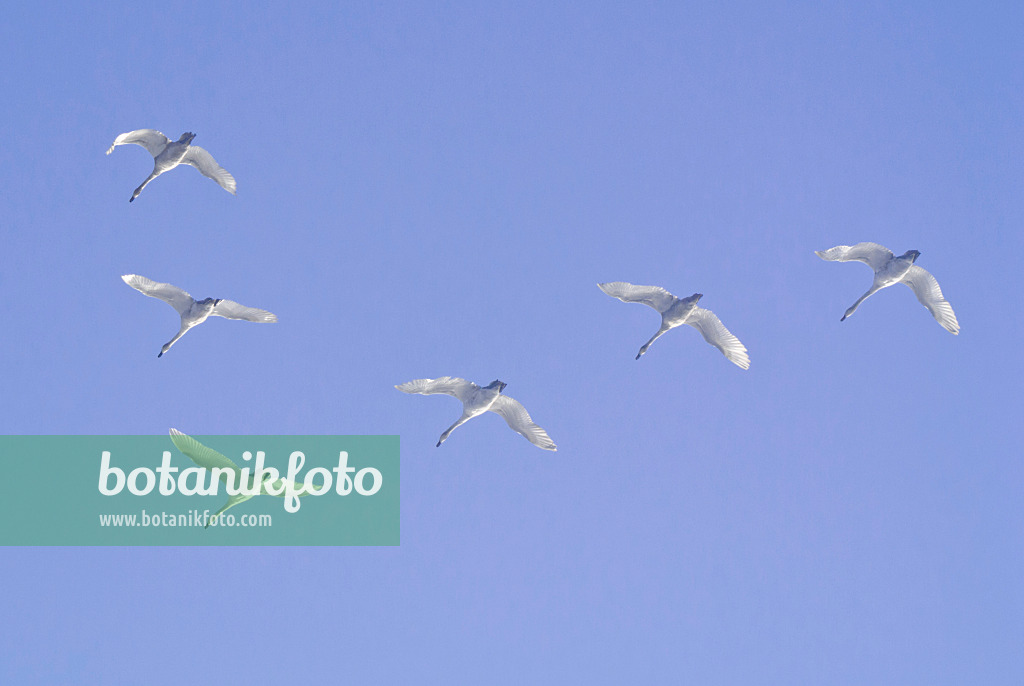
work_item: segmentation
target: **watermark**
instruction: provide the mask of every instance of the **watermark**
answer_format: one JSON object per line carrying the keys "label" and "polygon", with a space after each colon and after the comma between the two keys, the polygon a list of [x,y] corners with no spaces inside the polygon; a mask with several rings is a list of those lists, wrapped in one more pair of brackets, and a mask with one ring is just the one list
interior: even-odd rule
{"label": "watermark", "polygon": [[[159,494],[167,496],[179,492],[184,495],[218,495],[219,478],[224,477],[228,496],[259,495],[262,487],[268,495],[283,496],[285,511],[296,512],[300,506],[299,497],[303,495],[319,496],[332,490],[333,472],[337,475],[335,492],[340,496],[349,495],[353,490],[363,496],[375,496],[384,482],[380,471],[373,467],[365,467],[356,472],[355,468],[347,466],[348,453],[341,450],[337,466],[330,470],[316,466],[308,472],[300,487],[295,478],[305,462],[305,455],[298,450],[290,454],[287,479],[282,479],[278,469],[264,467],[265,454],[261,451],[257,453],[255,470],[251,473],[248,467],[239,469],[194,467],[183,469],[171,466],[171,452],[162,452],[162,463],[155,471],[146,467],[137,467],[126,474],[121,468],[111,465],[111,452],[102,451],[99,475],[99,492],[108,496],[120,494],[126,485],[131,495],[142,496],[153,492],[160,474]],[[252,460],[252,452],[244,451],[243,460]],[[318,487],[315,482],[317,475],[322,479]]]}
{"label": "watermark", "polygon": [[164,436],[0,436],[0,463],[10,483],[35,484],[32,488],[13,489],[0,503],[0,545],[399,545],[399,442],[397,436],[191,436],[173,428]]}
{"label": "watermark", "polygon": [[123,527],[148,526],[180,527],[195,526],[205,528],[211,526],[251,526],[268,527],[273,525],[272,515],[267,514],[249,514],[236,517],[233,513],[219,516],[212,515],[210,510],[206,510],[201,513],[196,509],[186,513],[148,512],[142,509],[141,513],[135,514],[113,513],[99,514],[100,527]]}

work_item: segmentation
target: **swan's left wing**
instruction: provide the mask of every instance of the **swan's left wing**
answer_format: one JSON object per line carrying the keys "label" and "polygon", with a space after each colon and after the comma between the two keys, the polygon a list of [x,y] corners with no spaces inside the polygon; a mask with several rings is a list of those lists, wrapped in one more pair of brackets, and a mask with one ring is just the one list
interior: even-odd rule
{"label": "swan's left wing", "polygon": [[243,320],[262,323],[270,323],[277,322],[277,318],[274,314],[264,310],[256,308],[247,307],[233,301],[221,299],[215,306],[210,314],[212,315],[230,319]]}
{"label": "swan's left wing", "polygon": [[839,245],[824,251],[814,251],[820,258],[827,261],[861,261],[869,265],[876,273],[890,260],[894,257],[892,252],[883,246],[870,242],[863,242],[852,246]]}
{"label": "swan's left wing", "polygon": [[464,403],[468,400],[474,391],[480,389],[477,385],[462,378],[446,376],[435,379],[419,379],[394,386],[400,391],[411,394],[422,394],[426,395],[443,393],[455,397]]}
{"label": "swan's left wing", "polygon": [[[199,466],[211,470],[217,468],[224,470],[230,470],[235,472],[233,488],[250,487],[249,483],[242,483],[242,472],[238,465],[222,454],[202,444],[193,438],[171,427],[169,434],[172,441],[178,449]],[[228,500],[215,514],[211,516],[204,528],[208,528],[211,522],[227,510],[250,499],[254,496],[241,491],[234,495],[228,494]],[[221,471],[219,479],[229,486],[229,477]]]}
{"label": "swan's left wing", "polygon": [[236,182],[233,176],[218,164],[212,156],[202,147],[190,145],[181,161],[196,168],[204,175],[214,180],[222,187],[233,194],[236,194]]}
{"label": "swan's left wing", "polygon": [[164,150],[170,141],[165,135],[158,131],[150,129],[143,129],[120,134],[106,152],[107,155],[111,154],[118,145],[135,144],[142,146],[155,158]]}
{"label": "swan's left wing", "polygon": [[510,428],[522,435],[535,445],[545,450],[556,451],[556,445],[543,428],[534,423],[522,404],[507,395],[500,395],[489,409],[504,418]]}
{"label": "swan's left wing", "polygon": [[185,291],[171,284],[156,282],[139,275],[130,274],[121,276],[124,282],[145,295],[163,300],[172,306],[182,316],[186,313],[194,302],[193,298]]}
{"label": "swan's left wing", "polygon": [[666,312],[678,299],[662,287],[638,285],[625,282],[609,282],[597,284],[599,288],[607,294],[624,302],[644,304],[654,309],[660,313]]}
{"label": "swan's left wing", "polygon": [[959,332],[960,327],[952,308],[950,304],[943,296],[937,281],[929,272],[918,266],[913,265],[901,281],[912,289],[918,299],[931,313],[936,320],[946,329],[955,335]]}
{"label": "swan's left wing", "polygon": [[714,313],[704,308],[695,307],[691,315],[685,322],[698,330],[706,341],[720,350],[731,362],[744,369],[749,369],[750,362],[746,347],[725,327]]}
{"label": "swan's left wing", "polygon": [[[239,488],[242,475],[241,468],[230,459],[218,452],[204,445],[195,439],[171,427],[169,432],[172,441],[177,448],[199,466],[210,470],[218,468],[235,472],[235,488]],[[227,484],[227,474],[221,473],[219,478]]]}

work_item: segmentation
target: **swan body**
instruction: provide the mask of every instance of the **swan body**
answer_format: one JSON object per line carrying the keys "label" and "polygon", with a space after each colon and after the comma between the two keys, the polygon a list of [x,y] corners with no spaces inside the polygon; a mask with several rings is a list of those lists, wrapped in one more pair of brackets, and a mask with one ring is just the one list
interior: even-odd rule
{"label": "swan body", "polygon": [[212,179],[232,194],[236,194],[236,182],[232,175],[220,166],[205,149],[190,144],[196,134],[189,132],[183,133],[177,142],[173,142],[160,132],[152,129],[143,129],[120,134],[107,151],[108,156],[118,145],[137,144],[148,150],[154,156],[154,170],[134,192],[129,201],[134,201],[148,184],[158,176],[182,164],[187,164],[196,168],[204,175]]}
{"label": "swan body", "polygon": [[853,246],[837,246],[825,251],[816,251],[816,255],[827,261],[862,261],[874,270],[874,278],[871,288],[846,310],[841,321],[853,314],[864,300],[880,290],[898,283],[906,284],[915,294],[921,304],[928,309],[939,324],[956,336],[959,332],[960,327],[950,303],[946,301],[936,280],[930,273],[915,264],[921,253],[916,250],[909,250],[897,258],[890,250],[876,243],[863,242]]}
{"label": "swan body", "polygon": [[185,291],[168,283],[159,283],[138,275],[122,275],[124,282],[147,296],[160,299],[171,305],[181,316],[181,327],[178,333],[162,347],[159,357],[169,350],[174,343],[192,328],[206,321],[208,317],[213,316],[263,323],[270,323],[278,321],[276,315],[264,310],[244,306],[231,300],[207,298],[198,302]]}
{"label": "swan body", "polygon": [[662,317],[661,328],[639,349],[636,360],[645,354],[653,342],[673,328],[686,324],[696,328],[707,342],[717,348],[732,362],[743,369],[747,369],[751,366],[746,347],[725,327],[714,313],[697,305],[703,294],[698,293],[686,298],[678,298],[661,287],[636,285],[624,282],[598,283],[599,288],[607,294],[624,302],[645,304],[659,312]]}
{"label": "swan body", "polygon": [[442,393],[458,398],[463,404],[463,415],[451,426],[442,433],[436,445],[439,447],[448,438],[452,431],[472,418],[490,411],[500,415],[512,429],[540,448],[555,451],[556,446],[544,429],[535,424],[521,403],[502,393],[507,384],[498,380],[493,381],[485,387],[481,387],[474,383],[455,377],[443,377],[436,379],[420,379],[394,386],[404,393],[428,395]]}

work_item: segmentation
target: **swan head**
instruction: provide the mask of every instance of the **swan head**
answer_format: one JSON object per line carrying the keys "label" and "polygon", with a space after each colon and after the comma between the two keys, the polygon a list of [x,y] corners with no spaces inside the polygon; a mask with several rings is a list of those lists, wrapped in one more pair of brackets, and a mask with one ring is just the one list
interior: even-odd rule
{"label": "swan head", "polygon": [[499,393],[502,392],[507,385],[506,383],[499,380],[494,380],[484,388],[492,390],[496,389]]}
{"label": "swan head", "polygon": [[921,254],[918,250],[908,250],[902,257],[910,259],[911,263],[915,262],[916,260]]}
{"label": "swan head", "polygon": [[191,132],[186,132],[181,135],[177,143],[190,144],[197,134]]}

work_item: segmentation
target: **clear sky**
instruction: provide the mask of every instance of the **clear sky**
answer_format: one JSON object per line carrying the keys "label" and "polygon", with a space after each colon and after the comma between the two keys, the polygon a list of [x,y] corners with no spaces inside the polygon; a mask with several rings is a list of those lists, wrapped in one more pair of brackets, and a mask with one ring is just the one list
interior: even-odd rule
{"label": "clear sky", "polygon": [[[2,433],[16,434],[268,434],[400,434],[403,452],[400,548],[5,549],[0,566],[0,683],[174,683],[357,682],[386,683],[1015,684],[1024,682],[1024,541],[1019,297],[1024,156],[1024,7],[1019,3],[543,3],[124,3],[20,4],[0,11],[0,236]],[[899,253],[915,248],[955,309],[963,331],[950,336],[902,285],[880,292],[844,323],[838,318],[872,281],[866,265],[821,262],[813,250],[874,240]],[[620,280],[662,286],[682,297],[696,293],[748,347],[753,365],[743,372],[687,327],[667,333],[639,362],[632,358],[659,325],[655,311],[608,298],[595,283]],[[536,449],[491,413],[460,427],[440,449],[433,444],[461,410],[455,398],[402,395],[394,384],[443,375],[503,382],[559,445],[556,454]],[[156,179],[132,205],[127,198],[152,169],[152,157],[135,145],[103,154],[118,133],[152,127],[175,139],[186,130],[238,179],[237,198],[186,166]],[[179,325],[174,311],[123,284],[127,272],[277,313],[277,325],[211,320],[156,357]]]}

